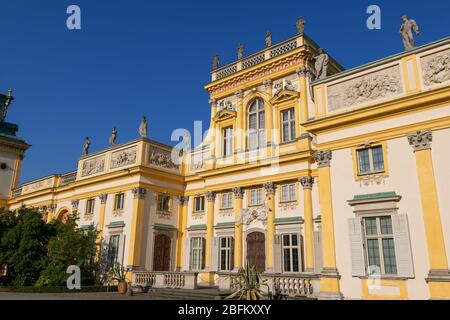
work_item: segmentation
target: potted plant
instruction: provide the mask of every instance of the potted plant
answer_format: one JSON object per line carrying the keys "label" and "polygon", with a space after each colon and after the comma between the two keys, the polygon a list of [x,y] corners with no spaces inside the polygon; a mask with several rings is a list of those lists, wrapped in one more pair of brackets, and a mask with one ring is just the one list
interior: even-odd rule
{"label": "potted plant", "polygon": [[262,289],[262,285],[268,287],[267,283],[267,279],[263,280],[260,273],[256,270],[255,266],[251,266],[247,260],[244,268],[240,268],[238,272],[237,276],[241,285],[239,289],[227,297],[225,298],[227,299],[252,300],[265,300],[264,294]]}
{"label": "potted plant", "polygon": [[129,271],[129,269],[124,267],[124,266],[117,262],[111,267],[110,274],[110,276],[112,280],[116,280],[118,283],[118,291],[120,294],[124,294],[127,292],[128,288],[128,282],[126,278],[127,275]]}

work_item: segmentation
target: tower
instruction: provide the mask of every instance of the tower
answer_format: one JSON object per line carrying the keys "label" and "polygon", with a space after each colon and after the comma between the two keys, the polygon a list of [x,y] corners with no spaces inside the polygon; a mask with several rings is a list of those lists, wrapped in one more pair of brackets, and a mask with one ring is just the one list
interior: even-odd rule
{"label": "tower", "polygon": [[14,99],[12,95],[12,90],[9,90],[7,95],[1,94],[0,92],[0,207],[7,207],[7,200],[11,197],[13,189],[18,185],[20,170],[25,151],[30,147],[25,141],[17,136],[18,129],[18,125],[11,123],[5,121],[8,109]]}

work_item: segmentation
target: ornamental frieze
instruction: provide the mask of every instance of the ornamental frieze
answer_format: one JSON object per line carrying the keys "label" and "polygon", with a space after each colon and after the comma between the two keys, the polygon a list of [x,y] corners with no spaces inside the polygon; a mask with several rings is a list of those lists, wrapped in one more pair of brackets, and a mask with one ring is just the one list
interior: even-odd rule
{"label": "ornamental frieze", "polygon": [[101,156],[96,158],[85,160],[82,165],[82,177],[88,176],[91,175],[102,172],[104,171],[105,163],[105,156]]}
{"label": "ornamental frieze", "polygon": [[150,154],[149,163],[156,166],[168,169],[179,169],[179,165],[174,163],[172,160],[172,155],[171,151],[164,150],[164,149],[153,146],[150,149]]}
{"label": "ornamental frieze", "polygon": [[112,153],[111,158],[111,166],[110,164],[111,169],[117,168],[133,164],[137,163],[136,162],[137,150],[137,146],[134,146],[129,148],[118,151]]}
{"label": "ornamental frieze", "polygon": [[271,64],[264,66],[253,71],[237,77],[216,86],[206,89],[213,95],[218,94],[236,87],[240,86],[245,83],[262,78],[281,70],[288,68],[292,66],[297,65],[303,62],[305,58],[305,53],[298,53],[298,54],[291,56]]}
{"label": "ornamental frieze", "polygon": [[328,87],[328,111],[333,111],[375,100],[389,97],[397,95],[403,92],[401,81],[400,70],[399,66],[398,65],[372,73],[368,75],[360,76]]}
{"label": "ornamental frieze", "polygon": [[425,85],[429,86],[443,83],[450,80],[450,49],[445,51],[433,54],[422,58],[421,60],[423,79]]}

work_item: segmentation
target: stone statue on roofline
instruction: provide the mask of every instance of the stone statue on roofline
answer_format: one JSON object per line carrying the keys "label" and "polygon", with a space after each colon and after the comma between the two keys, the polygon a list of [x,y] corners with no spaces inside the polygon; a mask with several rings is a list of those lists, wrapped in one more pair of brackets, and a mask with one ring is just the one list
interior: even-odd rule
{"label": "stone statue on roofline", "polygon": [[111,135],[109,139],[109,145],[112,146],[116,144],[117,132],[116,128],[114,127],[112,131]]}
{"label": "stone statue on roofline", "polygon": [[304,32],[305,25],[305,21],[302,17],[298,17],[297,20],[296,25],[297,29],[297,33],[300,35],[302,35]]}
{"label": "stone statue on roofline", "polygon": [[218,69],[220,65],[219,56],[216,54],[213,58],[213,63],[212,61],[213,66],[213,70],[214,70]]}
{"label": "stone statue on roofline", "polygon": [[83,155],[88,155],[89,153],[89,148],[91,143],[89,137],[86,137],[85,142],[83,146]]}
{"label": "stone statue on roofline", "polygon": [[318,53],[318,55],[314,57],[315,63],[316,80],[317,79],[322,79],[326,77],[327,75],[327,70],[329,61],[329,57],[328,54],[326,54],[322,48],[319,48]]}
{"label": "stone statue on roofline", "polygon": [[266,47],[268,47],[272,46],[272,36],[271,32],[267,31],[265,37],[265,43]]}
{"label": "stone statue on roofline", "polygon": [[405,14],[402,18],[403,22],[400,28],[399,32],[400,32],[402,36],[402,40],[405,48],[405,50],[409,50],[413,48],[414,48],[414,41],[413,32],[417,34],[417,36],[420,32],[419,28],[415,20],[411,19],[409,19]]}
{"label": "stone statue on roofline", "polygon": [[6,98],[2,98],[0,101],[0,122],[1,122],[5,121],[8,109],[11,103],[14,99],[12,95],[12,89],[9,89]]}
{"label": "stone statue on roofline", "polygon": [[141,138],[147,138],[148,134],[148,122],[145,116],[143,116],[139,127],[139,134]]}
{"label": "stone statue on roofline", "polygon": [[237,56],[238,60],[242,59],[243,55],[244,47],[242,44],[238,44],[237,51]]}

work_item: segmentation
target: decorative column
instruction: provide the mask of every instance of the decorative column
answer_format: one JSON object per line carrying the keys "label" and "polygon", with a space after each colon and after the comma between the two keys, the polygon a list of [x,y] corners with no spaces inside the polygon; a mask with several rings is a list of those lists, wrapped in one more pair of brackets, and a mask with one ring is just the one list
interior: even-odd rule
{"label": "decorative column", "polygon": [[211,105],[211,115],[210,134],[210,142],[209,140],[210,146],[210,158],[214,160],[216,157],[216,122],[214,118],[217,112],[217,101],[214,99],[210,99],[209,101]]}
{"label": "decorative column", "polygon": [[313,240],[314,232],[313,212],[312,201],[312,187],[314,183],[314,177],[309,176],[305,176],[298,179],[303,188],[304,198],[304,219],[305,241],[306,260],[305,263],[305,272],[310,273],[314,273],[314,238]]}
{"label": "decorative column", "polygon": [[237,269],[241,268],[243,265],[243,227],[241,219],[241,212],[243,205],[243,198],[244,192],[241,187],[233,187],[232,191],[234,195],[234,200],[235,222],[235,226],[234,249],[234,268]]}
{"label": "decorative column", "polygon": [[[273,144],[273,112],[272,107],[273,106],[269,105],[266,108],[266,130],[267,134],[266,135],[267,141],[267,145],[270,146]],[[272,87],[273,81],[270,79],[268,79],[263,82],[263,84],[265,87],[265,91],[267,96],[269,101],[272,97]]]}
{"label": "decorative column", "polygon": [[178,219],[178,230],[177,245],[176,256],[177,258],[176,263],[176,267],[179,272],[182,269],[184,261],[183,262],[184,252],[184,244],[186,240],[186,236],[187,232],[186,233],[187,223],[187,211],[189,200],[189,196],[179,196]]}
{"label": "decorative column", "polygon": [[266,270],[270,272],[274,267],[274,253],[273,249],[274,245],[275,229],[274,221],[275,217],[275,187],[273,182],[264,183],[265,195],[267,198],[268,213],[267,222],[267,257]]}
{"label": "decorative column", "polygon": [[143,228],[144,212],[145,198],[147,191],[145,188],[141,187],[132,188],[133,202],[130,242],[128,261],[128,266],[132,269],[138,269],[141,265],[141,254],[142,240]]}
{"label": "decorative column", "polygon": [[332,154],[331,150],[325,150],[323,151],[318,151],[314,153],[314,158],[317,164],[318,170],[318,177],[319,199],[321,213],[322,233],[323,270],[321,274],[320,291],[319,298],[324,299],[342,299],[342,295],[340,292],[340,283],[339,285],[340,276],[336,267],[336,256],[334,230],[334,223],[332,197],[331,182],[330,162],[332,158]]}
{"label": "decorative column", "polygon": [[243,90],[236,90],[235,94],[237,101],[237,127],[235,131],[236,135],[236,152],[237,154],[242,153],[245,149],[245,115],[243,103]]}
{"label": "decorative column", "polygon": [[[308,90],[307,78],[310,71],[303,65],[301,65],[303,66],[296,70],[298,77],[299,75],[299,79],[300,99],[299,97],[300,105],[300,123],[303,123],[307,121],[309,116],[308,113],[308,101],[307,103],[308,98],[307,94]],[[305,132],[305,131],[302,126],[300,126],[301,134]]]}
{"label": "decorative column", "polygon": [[426,130],[413,133],[407,136],[409,143],[414,148],[421,200],[422,208],[427,244],[430,269],[427,280],[429,287],[431,298],[450,298],[450,272],[448,268],[448,264],[443,233],[434,171],[431,150],[432,134],[432,130]]}
{"label": "decorative column", "polygon": [[206,250],[205,261],[205,269],[209,269],[211,266],[211,253],[212,243],[214,236],[214,205],[216,193],[209,191],[207,192],[206,193],[206,199],[208,203],[207,216],[207,222],[206,239],[205,252]]}
{"label": "decorative column", "polygon": [[100,194],[98,197],[100,201],[99,221],[97,227],[98,234],[96,244],[97,242],[97,260],[100,261],[102,252],[102,248],[103,234],[105,215],[107,198],[108,198],[108,194]]}

